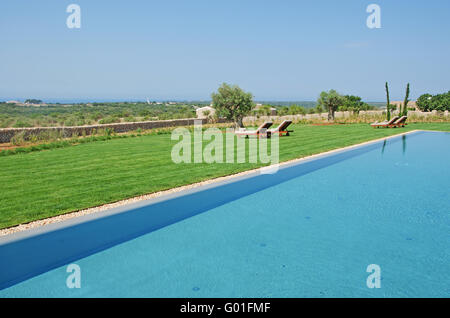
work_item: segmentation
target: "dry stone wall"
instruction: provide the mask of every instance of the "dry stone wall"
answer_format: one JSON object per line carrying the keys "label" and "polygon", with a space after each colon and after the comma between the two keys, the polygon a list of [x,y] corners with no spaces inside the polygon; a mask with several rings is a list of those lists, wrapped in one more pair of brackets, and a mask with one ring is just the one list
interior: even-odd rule
{"label": "dry stone wall", "polygon": [[0,129],[0,143],[5,143],[9,142],[13,136],[24,131],[25,133],[25,138],[34,135],[38,135],[43,132],[54,131],[60,132],[63,137],[71,137],[75,135],[91,135],[93,131],[97,131],[100,129],[110,129],[117,133],[119,133],[137,130],[139,128],[144,130],[158,128],[184,126],[189,126],[194,125],[194,120],[199,120],[203,124],[207,123],[207,119],[194,119],[189,119],[165,120],[155,121],[124,123],[118,123],[97,125],[66,127],[44,127],[22,128],[6,128]]}

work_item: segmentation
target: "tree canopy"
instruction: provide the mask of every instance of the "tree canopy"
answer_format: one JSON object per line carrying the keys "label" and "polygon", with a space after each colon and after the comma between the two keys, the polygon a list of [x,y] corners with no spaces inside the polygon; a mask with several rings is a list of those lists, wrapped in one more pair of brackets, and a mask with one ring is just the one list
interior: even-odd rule
{"label": "tree canopy", "polygon": [[358,96],[350,95],[345,95],[343,105],[339,107],[339,110],[346,111],[352,111],[356,113],[358,113],[362,110],[369,110],[374,108],[374,107],[362,101],[362,98]]}
{"label": "tree canopy", "polygon": [[343,105],[345,101],[345,97],[339,94],[336,90],[332,89],[331,90],[327,92],[325,91],[321,92],[321,93],[317,101],[318,105],[319,105],[325,108],[328,112],[328,120],[330,121],[334,121],[335,116],[335,112],[339,107]]}
{"label": "tree canopy", "polygon": [[243,91],[239,86],[235,85],[231,86],[225,83],[223,83],[218,89],[217,94],[216,92],[212,93],[212,105],[216,110],[218,116],[226,118],[235,122],[236,127],[243,127],[243,117],[249,113],[252,109],[254,105],[253,101],[253,97],[251,93]]}
{"label": "tree canopy", "polygon": [[450,111],[450,90],[446,93],[433,95],[429,94],[424,94],[420,96],[417,100],[417,105],[420,110],[425,112],[435,110],[439,111],[443,111],[447,110]]}

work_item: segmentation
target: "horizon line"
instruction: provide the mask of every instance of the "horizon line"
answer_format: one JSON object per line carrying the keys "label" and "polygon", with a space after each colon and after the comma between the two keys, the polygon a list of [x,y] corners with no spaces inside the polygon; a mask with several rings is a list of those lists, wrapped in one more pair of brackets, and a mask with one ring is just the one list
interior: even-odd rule
{"label": "horizon line", "polygon": [[[36,99],[40,100],[45,103],[60,103],[64,101],[66,103],[88,103],[93,102],[97,103],[112,102],[147,102],[147,98],[132,98],[128,99],[124,98],[47,98],[31,97],[25,98],[21,97],[11,98],[0,97],[0,102],[12,101],[13,100],[23,102],[28,99]],[[176,98],[172,99],[168,98],[160,99],[153,99],[149,98],[148,100],[151,102],[211,102],[211,99],[188,99]],[[306,99],[254,99],[253,102],[281,102],[285,103],[302,102],[312,102],[316,103],[318,100]],[[385,103],[385,100],[381,101],[373,100],[368,101],[364,101],[367,103]]]}

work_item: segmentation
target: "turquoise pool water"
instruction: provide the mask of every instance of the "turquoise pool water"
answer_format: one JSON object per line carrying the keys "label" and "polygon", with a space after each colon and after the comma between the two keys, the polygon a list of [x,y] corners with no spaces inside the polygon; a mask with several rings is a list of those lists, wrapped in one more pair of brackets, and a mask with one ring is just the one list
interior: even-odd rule
{"label": "turquoise pool water", "polygon": [[[348,157],[330,156],[322,160],[320,165],[311,162],[307,168],[298,165],[279,172],[296,177],[280,179],[276,176],[270,177],[264,187],[224,202],[220,201],[224,191],[216,191],[201,199],[220,203],[207,205],[202,210],[189,217],[184,216],[134,236],[89,252],[89,241],[63,242],[67,247],[86,245],[85,256],[47,265],[40,264],[36,271],[39,275],[4,285],[0,297],[450,297],[450,133],[420,132],[362,148]],[[4,274],[12,267],[20,267],[15,255],[27,253],[26,247],[13,242],[0,247],[0,269],[5,283],[13,273]],[[66,269],[68,263],[75,263],[81,267],[81,289],[69,289],[66,285],[67,274]],[[369,264],[378,264],[381,269],[381,289],[369,289],[366,284],[367,274],[366,269]],[[54,249],[33,257],[52,257],[60,252]],[[42,249],[48,248],[42,238]],[[186,205],[179,205],[178,209],[183,210]],[[39,241],[39,237],[30,240]]]}

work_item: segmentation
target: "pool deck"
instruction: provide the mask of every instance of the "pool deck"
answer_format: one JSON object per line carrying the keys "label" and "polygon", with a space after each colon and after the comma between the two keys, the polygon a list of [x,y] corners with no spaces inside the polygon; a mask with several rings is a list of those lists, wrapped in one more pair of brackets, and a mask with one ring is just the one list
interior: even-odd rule
{"label": "pool deck", "polygon": [[[142,195],[119,201],[107,204],[56,216],[18,225],[0,230],[0,243],[6,241],[19,239],[22,237],[32,235],[83,222],[94,218],[107,216],[115,213],[122,212],[137,205],[141,206],[152,203],[156,200],[160,201],[187,194],[193,191],[199,191],[212,186],[216,186],[260,174],[262,169],[268,169],[265,167],[245,171],[230,175],[211,179],[204,181],[153,193]],[[316,154],[300,158],[285,161],[278,164],[280,168],[325,156],[359,147],[365,145],[376,143],[385,140],[426,130],[413,130],[404,133],[400,133],[392,136],[380,138],[361,143]]]}

